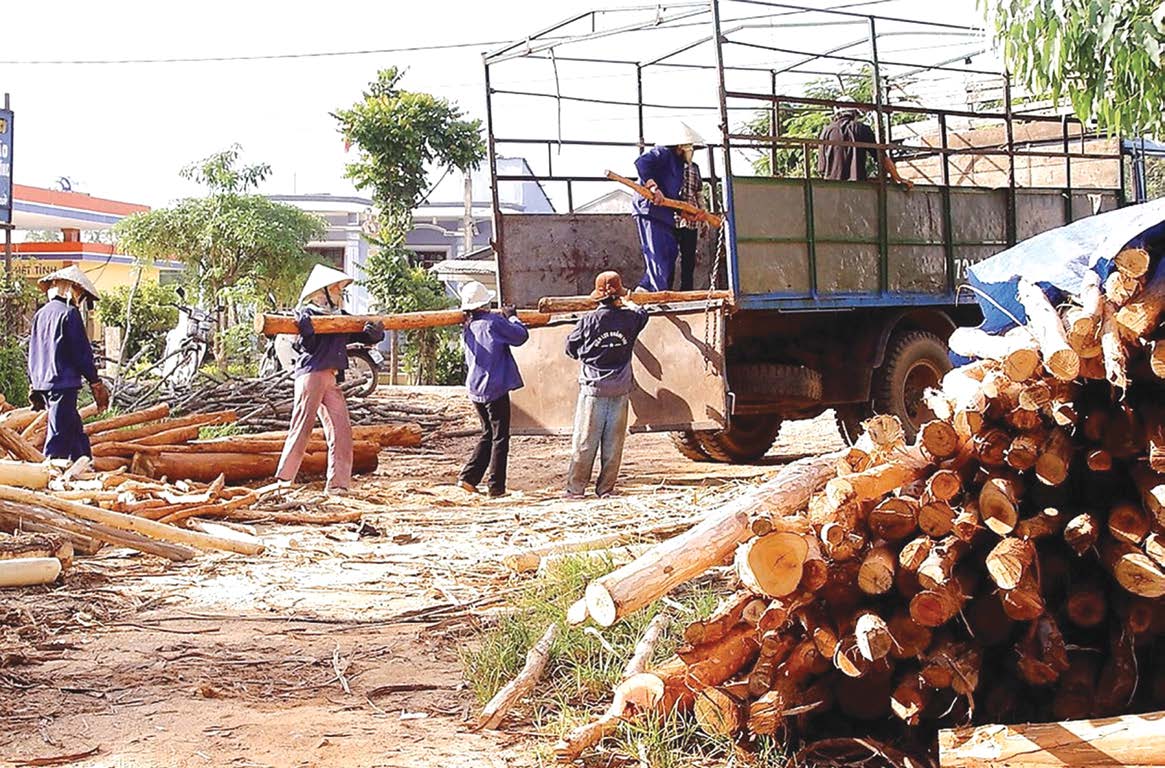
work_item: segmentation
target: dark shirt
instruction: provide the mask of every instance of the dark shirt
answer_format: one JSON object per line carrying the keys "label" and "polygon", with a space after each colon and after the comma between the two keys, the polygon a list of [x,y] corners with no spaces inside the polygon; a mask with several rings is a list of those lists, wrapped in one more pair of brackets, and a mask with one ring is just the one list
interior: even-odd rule
{"label": "dark shirt", "polygon": [[581,392],[598,397],[615,397],[631,393],[633,382],[631,362],[636,339],[648,321],[647,311],[642,308],[633,309],[603,304],[581,318],[567,340],[565,354],[581,362],[579,380]]}
{"label": "dark shirt", "polygon": [[468,369],[466,383],[470,401],[484,403],[495,401],[510,391],[522,388],[523,382],[510,348],[524,344],[529,336],[528,330],[520,320],[492,312],[485,311],[474,313],[463,328],[463,341]]}
{"label": "dark shirt", "polygon": [[[877,160],[877,150],[865,147],[841,146],[834,144],[823,144],[819,148],[818,171],[824,179],[859,181],[869,179],[867,160]],[[853,114],[844,114],[837,117],[822,130],[820,139],[827,142],[850,142],[876,144],[876,137],[872,128],[861,122]]]}
{"label": "dark shirt", "polygon": [[[635,162],[640,183],[645,183],[649,180],[654,180],[665,197],[676,200],[681,194],[684,175],[684,161],[671,147],[655,147],[643,153]],[[635,214],[648,217],[670,226],[674,224],[674,209],[654,205],[649,199],[639,196],[633,204]]]}
{"label": "dark shirt", "polygon": [[312,315],[325,315],[321,309],[309,306],[297,310],[295,314],[299,330],[299,335],[294,344],[294,348],[299,354],[296,368],[293,374],[297,378],[303,375],[324,370],[336,370],[338,380],[343,380],[343,372],[348,368],[347,347],[349,343],[375,344],[385,337],[383,330],[370,333],[361,332],[356,334],[338,333],[316,333],[311,322]]}
{"label": "dark shirt", "polygon": [[91,383],[99,379],[90,342],[79,310],[59,296],[50,300],[34,314],[29,342],[28,369],[31,389],[41,391],[79,389],[85,379]]}

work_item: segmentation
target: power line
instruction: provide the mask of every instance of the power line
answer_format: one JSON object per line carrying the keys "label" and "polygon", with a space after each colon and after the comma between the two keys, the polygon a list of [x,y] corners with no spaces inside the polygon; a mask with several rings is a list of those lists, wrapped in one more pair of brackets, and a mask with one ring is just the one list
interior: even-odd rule
{"label": "power line", "polygon": [[433,51],[467,48],[484,48],[509,42],[509,40],[440,44],[394,48],[276,54],[155,58],[115,59],[30,59],[0,60],[0,65],[116,65],[202,63],[298,59],[353,56]]}

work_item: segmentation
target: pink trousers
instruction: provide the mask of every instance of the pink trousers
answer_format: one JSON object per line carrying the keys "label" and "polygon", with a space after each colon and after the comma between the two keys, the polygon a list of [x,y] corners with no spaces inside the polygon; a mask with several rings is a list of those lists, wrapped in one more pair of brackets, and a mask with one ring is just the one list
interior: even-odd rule
{"label": "pink trousers", "polygon": [[334,369],[304,374],[296,378],[294,384],[294,402],[288,434],[281,456],[276,475],[279,480],[294,481],[301,465],[318,415],[322,424],[328,448],[327,485],[328,489],[348,489],[351,483],[353,456],[353,438],[349,414],[344,396],[339,387]]}

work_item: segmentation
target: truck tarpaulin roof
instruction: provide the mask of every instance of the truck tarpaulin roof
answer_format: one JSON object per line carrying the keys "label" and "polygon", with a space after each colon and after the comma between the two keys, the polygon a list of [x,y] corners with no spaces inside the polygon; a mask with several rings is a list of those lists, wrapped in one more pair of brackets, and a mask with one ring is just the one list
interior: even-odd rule
{"label": "truck tarpaulin roof", "polygon": [[1165,244],[1165,198],[1084,218],[1065,226],[1039,234],[969,268],[967,282],[975,291],[984,316],[981,328],[991,333],[999,333],[1015,325],[1015,320],[1026,322],[1026,314],[1017,297],[1017,285],[1021,277],[1039,285],[1053,303],[1059,303],[1066,296],[1077,296],[1085,270],[1095,270],[1103,281],[1111,271],[1114,256],[1126,247],[1143,247],[1151,251],[1160,250]]}

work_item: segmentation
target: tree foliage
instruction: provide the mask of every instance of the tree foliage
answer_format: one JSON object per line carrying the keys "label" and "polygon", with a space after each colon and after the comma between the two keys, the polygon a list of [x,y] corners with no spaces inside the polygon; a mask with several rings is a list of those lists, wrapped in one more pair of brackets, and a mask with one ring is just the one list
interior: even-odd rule
{"label": "tree foliage", "polygon": [[224,300],[224,290],[248,280],[261,297],[271,293],[282,305],[295,301],[301,283],[315,261],[304,249],[309,241],[322,235],[326,226],[320,218],[292,206],[277,203],[248,192],[271,172],[267,165],[237,167],[239,151],[237,145],[183,169],[182,176],[207,185],[208,196],[182,199],[172,206],[132,215],[118,223],[115,230],[121,247],[129,254],[148,260],[177,259],[185,265],[184,279],[196,290],[202,304],[213,307]]}
{"label": "tree foliage", "polygon": [[1076,116],[1110,134],[1131,136],[1146,133],[1160,135],[1165,129],[1165,78],[1161,68],[1165,41],[1165,5],[1157,0],[978,0],[993,27],[1008,67],[1032,93],[1059,103],[1067,97]]}
{"label": "tree foliage", "polygon": [[[130,313],[130,336],[122,340],[128,360],[143,350],[146,360],[156,360],[162,355],[165,342],[165,335],[177,322],[177,310],[178,296],[173,286],[163,286],[152,280],[143,280],[137,288]],[[127,284],[103,293],[95,308],[98,316],[104,326],[124,328],[126,321],[126,309],[131,289]]]}
{"label": "tree foliage", "polygon": [[357,103],[346,109],[338,109],[333,115],[340,124],[340,131],[347,145],[357,148],[357,159],[346,166],[346,175],[361,190],[370,189],[376,206],[383,213],[409,213],[420,201],[427,186],[427,174],[430,168],[455,168],[466,171],[478,166],[485,154],[480,120],[466,120],[462,109],[446,100],[426,93],[407,91],[399,87],[405,73],[396,67],[381,70]]}

